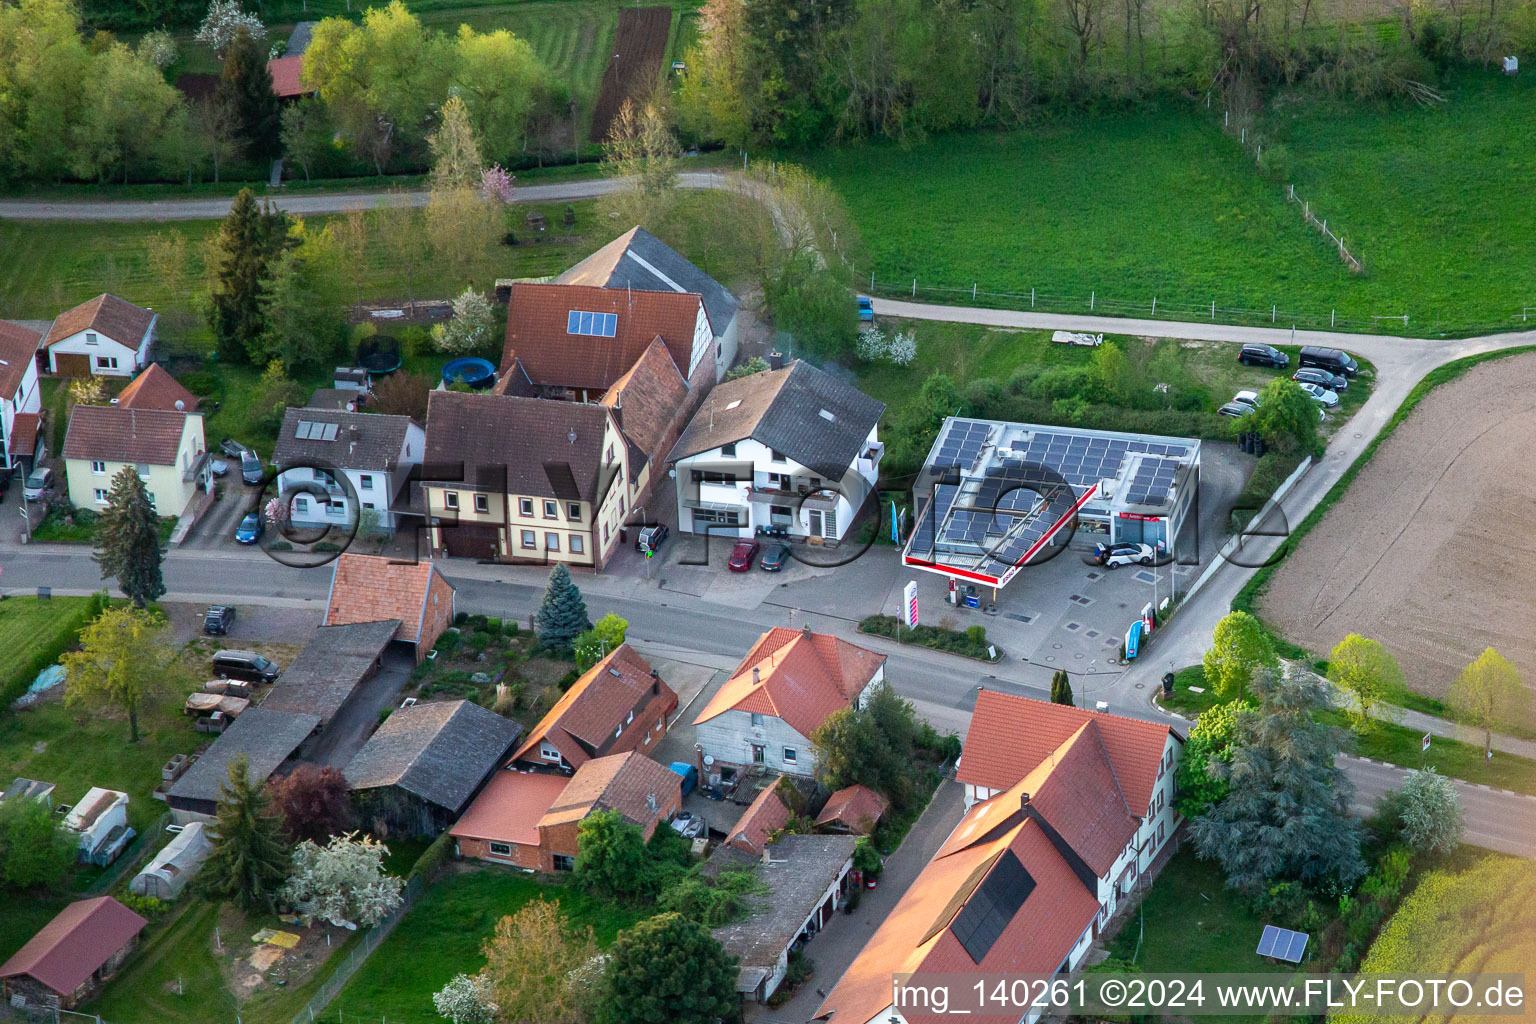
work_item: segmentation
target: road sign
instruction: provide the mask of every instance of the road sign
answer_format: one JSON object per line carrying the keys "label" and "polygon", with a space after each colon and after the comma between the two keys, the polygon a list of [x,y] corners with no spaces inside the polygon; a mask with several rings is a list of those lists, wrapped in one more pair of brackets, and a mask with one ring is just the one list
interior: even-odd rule
{"label": "road sign", "polygon": [[1421,753],[1429,750],[1431,743],[1431,733],[1426,733],[1422,738],[1421,749]]}
{"label": "road sign", "polygon": [[918,623],[918,616],[919,610],[917,592],[917,584],[915,580],[907,583],[904,589],[904,602],[905,624],[910,628],[915,628]]}

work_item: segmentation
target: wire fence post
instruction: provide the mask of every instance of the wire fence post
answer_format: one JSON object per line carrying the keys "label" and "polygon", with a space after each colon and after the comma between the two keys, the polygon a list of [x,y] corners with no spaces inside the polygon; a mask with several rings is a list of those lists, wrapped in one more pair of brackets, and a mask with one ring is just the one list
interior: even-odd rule
{"label": "wire fence post", "polygon": [[1330,327],[1336,326],[1336,310],[1331,310],[1330,317]]}
{"label": "wire fence post", "polygon": [[1035,308],[1035,289],[1031,288],[1030,299],[1031,309]]}
{"label": "wire fence post", "polygon": [[1277,304],[1272,307],[1272,323],[1276,322],[1277,314]]}
{"label": "wire fence post", "polygon": [[1152,301],[1151,314],[1154,318],[1156,314],[1156,306],[1157,300],[1155,295]]}
{"label": "wire fence post", "polygon": [[912,287],[912,296],[914,299],[916,295],[917,279],[914,277]]}
{"label": "wire fence post", "polygon": [[873,291],[875,287],[875,274],[873,269],[870,276],[870,290]]}
{"label": "wire fence post", "polygon": [[1090,311],[1092,312],[1095,307],[1096,295],[1096,291],[1091,291],[1090,300]]}
{"label": "wire fence post", "polygon": [[1211,318],[1214,322],[1215,317],[1216,303],[1214,299],[1211,304]]}
{"label": "wire fence post", "polygon": [[977,294],[977,284],[973,282],[973,289],[972,294],[973,302],[975,301]]}

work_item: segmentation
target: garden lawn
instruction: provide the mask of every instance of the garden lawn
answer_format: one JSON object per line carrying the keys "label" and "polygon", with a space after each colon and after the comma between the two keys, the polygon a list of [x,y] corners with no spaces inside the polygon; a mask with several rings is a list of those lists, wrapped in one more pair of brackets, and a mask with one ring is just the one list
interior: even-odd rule
{"label": "garden lawn", "polygon": [[485,963],[480,949],[501,917],[512,914],[535,897],[558,899],[572,924],[578,927],[592,926],[599,946],[611,943],[620,930],[647,916],[647,912],[608,904],[570,886],[540,883],[523,874],[503,869],[476,867],[453,871],[438,879],[328,1008],[324,1020],[367,1019],[433,1020],[432,995],[458,973],[474,973]]}
{"label": "garden lawn", "polygon": [[1103,116],[1072,116],[1025,132],[956,134],[910,148],[876,143],[801,156],[840,189],[860,228],[868,255],[858,273],[862,288],[876,271],[876,290],[906,296],[917,278],[920,298],[969,304],[971,287],[1024,296],[994,303],[1027,307],[1032,288],[1042,309],[1086,312],[1093,293],[1096,311],[1146,316],[1155,295],[1160,317],[1195,318],[1215,300],[1221,320],[1241,319],[1221,310],[1278,311],[1278,324],[1327,325],[1332,311],[1368,330],[1374,316],[1409,315],[1408,334],[1511,328],[1523,306],[1536,305],[1536,264],[1522,256],[1520,226],[1536,218],[1536,171],[1520,145],[1536,112],[1536,82],[1464,71],[1444,106],[1325,107],[1298,100],[1271,118],[1294,155],[1296,188],[1365,261],[1366,275],[1354,276],[1284,194],[1284,180],[1269,181],[1207,112],[1169,103]]}
{"label": "garden lawn", "polygon": [[[0,691],[4,690],[15,674],[29,668],[38,650],[62,639],[65,633],[78,628],[78,623],[71,623],[90,599],[83,597],[58,597],[44,601],[28,596],[16,596],[0,601]],[[16,715],[8,709],[0,709],[0,731]]]}

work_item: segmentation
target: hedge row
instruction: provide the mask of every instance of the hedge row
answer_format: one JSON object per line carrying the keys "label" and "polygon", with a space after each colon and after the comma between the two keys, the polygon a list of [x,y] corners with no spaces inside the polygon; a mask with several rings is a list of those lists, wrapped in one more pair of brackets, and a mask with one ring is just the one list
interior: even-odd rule
{"label": "hedge row", "polygon": [[984,626],[973,625],[963,632],[930,625],[906,627],[895,616],[875,615],[862,620],[859,627],[861,632],[885,637],[907,643],[990,662],[996,659],[989,656],[989,645]]}

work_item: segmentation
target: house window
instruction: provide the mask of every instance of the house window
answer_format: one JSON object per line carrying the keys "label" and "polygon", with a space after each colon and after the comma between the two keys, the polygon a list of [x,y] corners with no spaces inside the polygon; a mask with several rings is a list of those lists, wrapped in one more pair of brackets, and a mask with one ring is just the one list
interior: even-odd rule
{"label": "house window", "polygon": [[88,332],[85,336],[85,343],[88,345],[94,346],[98,344],[98,338],[96,334]]}
{"label": "house window", "polygon": [[328,502],[326,506],[327,515],[334,518],[339,518],[345,515],[345,503],[339,501],[335,502]]}
{"label": "house window", "polygon": [[511,856],[511,847],[509,843],[491,842],[489,847],[491,855],[506,856]]}
{"label": "house window", "polygon": [[568,502],[567,509],[567,516],[571,521],[578,522],[582,519],[582,515],[580,503],[576,502]]}
{"label": "house window", "polygon": [[786,456],[776,449],[770,449],[771,453],[771,461],[779,463],[783,463],[787,461]]}
{"label": "house window", "polygon": [[554,500],[545,500],[543,503],[543,512],[544,518],[550,519],[554,519],[558,517],[557,504]]}
{"label": "house window", "polygon": [[797,752],[795,748],[787,747],[783,747],[783,762],[787,764],[793,764],[796,762]]}
{"label": "house window", "polygon": [[736,457],[737,451],[737,447],[735,442],[730,442],[721,446],[721,453],[723,457],[730,458]]}
{"label": "house window", "polygon": [[609,541],[610,535],[610,525],[604,522],[603,529],[603,536],[605,545]]}
{"label": "house window", "polygon": [[1158,826],[1157,835],[1157,841],[1160,846],[1164,840],[1165,830],[1165,823],[1160,822]]}
{"label": "house window", "polygon": [[362,489],[373,489],[373,478],[371,474],[359,474],[359,487]]}
{"label": "house window", "polygon": [[626,718],[625,723],[627,725],[633,722],[634,716],[633,709],[628,714]]}
{"label": "house window", "polygon": [[547,743],[541,741],[540,748],[540,756],[545,760],[558,762],[561,757],[559,751]]}
{"label": "house window", "polygon": [[610,443],[607,449],[605,461],[610,463],[614,461],[615,453],[614,445]]}
{"label": "house window", "polygon": [[108,498],[108,492],[104,489],[98,488],[94,490],[94,499],[96,503],[106,505]]}
{"label": "house window", "polygon": [[365,509],[372,510],[376,510],[376,505],[372,502],[364,502],[361,506]]}
{"label": "house window", "polygon": [[750,716],[751,720],[750,724],[752,727],[757,728],[762,727],[764,723],[764,716],[760,713],[753,712]]}
{"label": "house window", "polygon": [[459,506],[459,497],[458,492],[449,491],[444,493],[444,507],[449,510],[458,510]]}
{"label": "house window", "polygon": [[560,872],[568,872],[573,870],[574,866],[574,861],[571,856],[562,854],[553,854],[553,866],[555,871]]}
{"label": "house window", "polygon": [[616,727],[615,734],[616,739],[620,737],[622,734],[623,725]]}
{"label": "house window", "polygon": [[519,498],[519,514],[526,517],[531,517],[534,515],[533,502],[531,498]]}
{"label": "house window", "polygon": [[488,513],[488,495],[484,494],[474,494],[474,508],[476,513]]}
{"label": "house window", "polygon": [[97,369],[116,369],[118,365],[118,361],[116,357],[97,356]]}
{"label": "house window", "polygon": [[584,553],[584,547],[583,538],[579,535],[572,535],[569,539],[569,550],[571,553],[580,554]]}
{"label": "house window", "polygon": [[657,725],[657,730],[664,730],[665,724],[665,720],[664,716],[658,718]]}
{"label": "house window", "polygon": [[309,501],[307,497],[300,496],[294,499],[294,511],[298,513],[305,514],[309,511]]}
{"label": "house window", "polygon": [[526,549],[532,549],[536,548],[536,533],[532,530],[523,530],[521,533],[521,546]]}
{"label": "house window", "polygon": [[736,511],[720,511],[705,509],[693,509],[693,520],[695,524],[706,523],[717,523],[730,526],[740,526],[739,518],[740,513]]}
{"label": "house window", "polygon": [[545,537],[546,550],[553,551],[560,551],[560,534],[553,532],[546,532]]}
{"label": "house window", "polygon": [[627,512],[625,497],[621,494],[619,504],[619,513],[622,517]]}
{"label": "house window", "polygon": [[104,461],[91,461],[91,472],[95,475],[106,475],[106,465]]}

